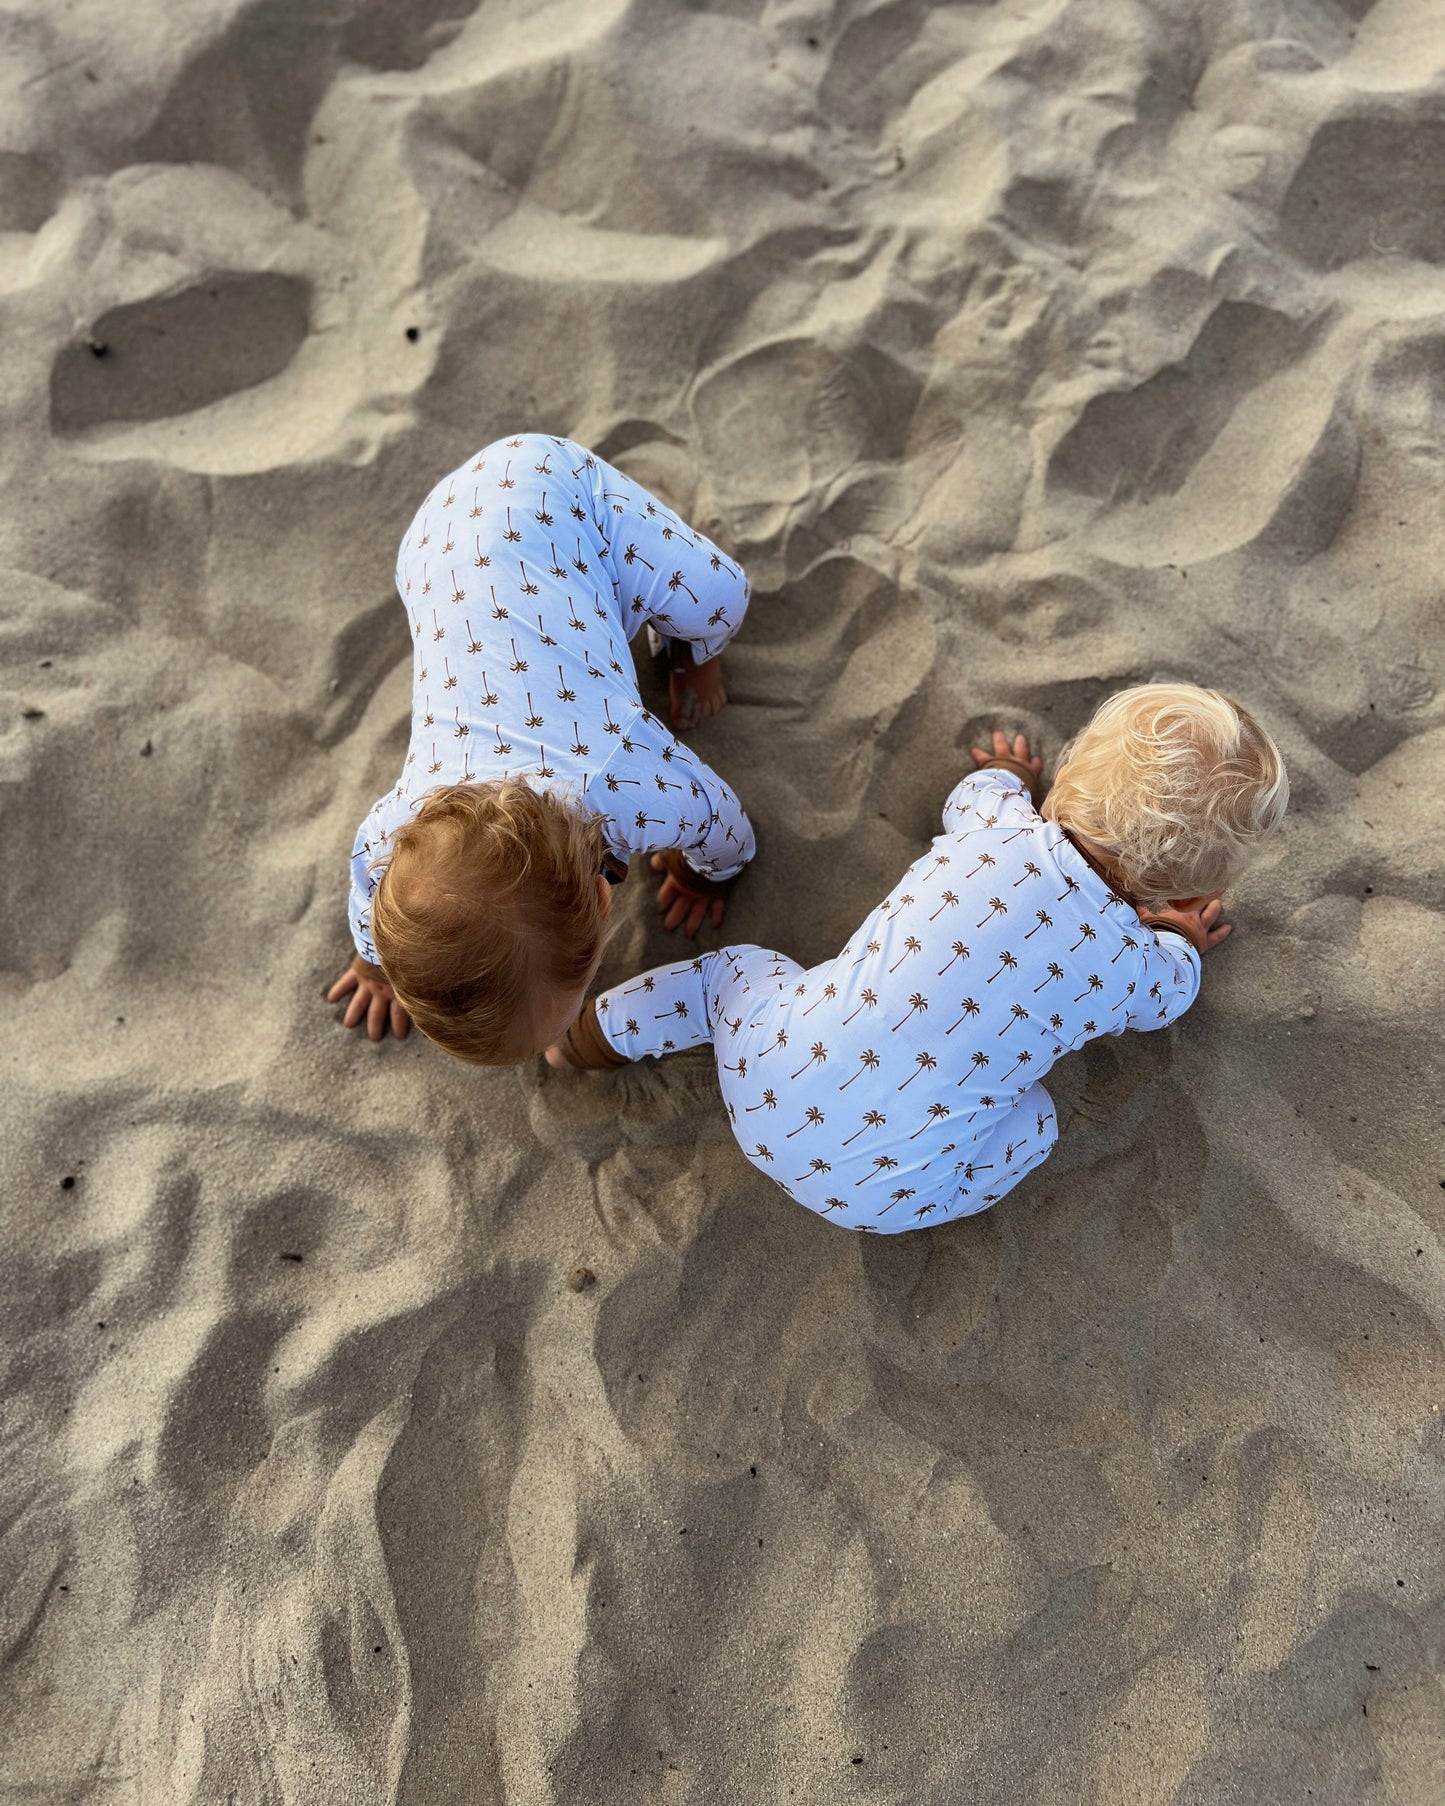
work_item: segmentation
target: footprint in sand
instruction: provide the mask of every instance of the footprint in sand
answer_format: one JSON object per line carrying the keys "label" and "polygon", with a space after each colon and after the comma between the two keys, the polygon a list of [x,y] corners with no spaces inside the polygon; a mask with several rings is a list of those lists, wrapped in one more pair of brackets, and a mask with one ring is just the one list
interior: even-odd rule
{"label": "footprint in sand", "polygon": [[51,423],[58,435],[74,435],[111,424],[149,422],[188,413],[271,379],[287,367],[308,335],[311,286],[299,277],[277,273],[219,274],[169,294],[109,310],[94,322],[85,340],[64,347],[51,374]]}
{"label": "footprint in sand", "polygon": [[1131,389],[1096,396],[1055,446],[1046,471],[1043,510],[1054,531],[1078,531],[1094,549],[1124,564],[1196,563],[1251,544],[1270,545],[1296,559],[1319,553],[1333,541],[1354,492],[1359,441],[1341,397],[1353,357],[1346,337],[1331,339],[1316,321],[1296,319],[1254,303],[1225,301],[1210,315],[1187,354]]}
{"label": "footprint in sand", "polygon": [[1404,119],[1382,114],[1331,119],[1318,129],[1281,206],[1281,239],[1286,250],[1318,270],[1333,271],[1356,261],[1382,257],[1403,257],[1431,264],[1445,263],[1445,121]]}

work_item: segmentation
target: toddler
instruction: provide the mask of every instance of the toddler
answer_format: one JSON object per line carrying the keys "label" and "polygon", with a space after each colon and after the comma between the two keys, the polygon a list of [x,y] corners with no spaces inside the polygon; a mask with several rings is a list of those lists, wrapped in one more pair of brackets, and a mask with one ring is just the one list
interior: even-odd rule
{"label": "toddler", "polygon": [[604,1067],[713,1041],[725,1106],[745,1156],[807,1207],[854,1228],[889,1232],[947,1221],[991,1206],[1046,1157],[1057,1137],[1056,1113],[1040,1079],[1063,1053],[1103,1034],[1164,1028],[1197,997],[1202,955],[1229,935],[1218,897],[1283,817],[1289,787],[1275,744],[1247,711],[1216,692],[1185,685],[1150,685],[1115,694],[1064,752],[1052,791],[1040,809],[1042,764],[1020,734],[1011,745],[998,731],[944,805],[942,832],[836,958],[806,971],[779,953],[738,945],[647,973],[596,998],[547,1056],[550,1064]]}
{"label": "toddler", "polygon": [[366,1021],[371,1039],[405,1034],[412,1018],[441,1046],[475,1064],[515,1063],[541,1051],[574,1017],[602,954],[613,884],[622,880],[632,855],[655,853],[666,925],[694,935],[705,916],[720,924],[726,885],[755,853],[753,830],[733,791],[642,706],[627,642],[645,625],[664,635],[670,651],[673,720],[689,723],[725,702],[718,659],[744,619],[750,591],[740,568],[642,488],[576,443],[531,433],[491,445],[434,487],[401,545],[395,577],[410,623],[414,654],[412,733],[400,778],[360,825],[352,857],[349,916],[357,956],[329,992],[330,1002],[349,995],[346,1026]]}

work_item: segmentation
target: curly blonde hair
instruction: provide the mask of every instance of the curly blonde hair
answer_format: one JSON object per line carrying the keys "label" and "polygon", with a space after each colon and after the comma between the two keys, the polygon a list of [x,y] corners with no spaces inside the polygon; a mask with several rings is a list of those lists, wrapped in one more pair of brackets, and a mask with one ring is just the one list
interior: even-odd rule
{"label": "curly blonde hair", "polygon": [[381,969],[421,1031],[446,1050],[473,1064],[514,1064],[538,1051],[529,1044],[532,1006],[545,990],[567,991],[584,985],[607,937],[607,912],[597,882],[604,849],[600,820],[588,810],[517,779],[439,787],[427,795],[412,820],[395,833],[371,907],[371,931]]}
{"label": "curly blonde hair", "polygon": [[1107,699],[1079,735],[1065,747],[1043,813],[1059,825],[1082,834],[1112,856],[1127,880],[1135,901],[1153,907],[1222,890],[1239,875],[1285,814],[1290,789],[1283,759],[1271,738],[1246,709],[1217,691],[1186,684],[1152,684],[1126,689]]}

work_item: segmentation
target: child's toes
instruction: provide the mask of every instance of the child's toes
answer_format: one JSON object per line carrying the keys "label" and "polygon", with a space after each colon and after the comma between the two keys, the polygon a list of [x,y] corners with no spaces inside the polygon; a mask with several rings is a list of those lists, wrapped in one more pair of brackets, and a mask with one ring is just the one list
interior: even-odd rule
{"label": "child's toes", "polygon": [[675,728],[692,728],[700,717],[699,701],[696,691],[689,685],[685,685],[674,676],[670,684],[670,721]]}

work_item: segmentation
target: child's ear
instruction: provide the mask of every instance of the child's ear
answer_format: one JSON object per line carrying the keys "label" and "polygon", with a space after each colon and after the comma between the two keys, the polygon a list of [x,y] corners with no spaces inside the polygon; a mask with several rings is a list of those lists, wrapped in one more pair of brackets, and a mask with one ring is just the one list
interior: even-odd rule
{"label": "child's ear", "polygon": [[604,919],[610,915],[612,904],[612,886],[604,876],[599,875],[596,879],[599,903],[602,915]]}

